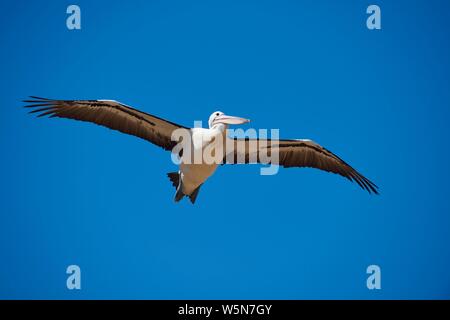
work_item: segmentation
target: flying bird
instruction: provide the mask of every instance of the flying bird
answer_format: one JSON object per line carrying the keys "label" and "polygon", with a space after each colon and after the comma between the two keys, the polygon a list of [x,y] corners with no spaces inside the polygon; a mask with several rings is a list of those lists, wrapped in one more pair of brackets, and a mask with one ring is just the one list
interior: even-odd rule
{"label": "flying bird", "polygon": [[[378,194],[377,186],[336,155],[313,141],[300,139],[282,140],[239,138],[228,138],[226,131],[229,125],[235,125],[249,123],[248,119],[226,115],[219,111],[212,113],[208,120],[209,128],[189,128],[141,111],[116,101],[110,100],[56,100],[30,96],[30,100],[24,100],[28,105],[24,106],[32,109],[29,113],[36,113],[40,117],[45,116],[71,119],[95,123],[128,134],[144,139],[168,151],[172,152],[180,141],[173,138],[173,133],[179,130],[186,132],[190,141],[190,146],[194,152],[186,152],[186,146],[177,152],[180,159],[178,171],[167,174],[176,190],[174,200],[178,203],[185,195],[194,204],[201,186],[215,171],[220,164],[234,164],[263,163],[262,149],[269,154],[278,153],[278,158],[270,160],[270,164],[286,167],[310,167],[337,174],[357,183],[360,187],[371,193]],[[195,151],[204,150],[218,141],[214,154],[223,155],[222,161],[210,163],[206,162],[192,162],[192,155]]]}

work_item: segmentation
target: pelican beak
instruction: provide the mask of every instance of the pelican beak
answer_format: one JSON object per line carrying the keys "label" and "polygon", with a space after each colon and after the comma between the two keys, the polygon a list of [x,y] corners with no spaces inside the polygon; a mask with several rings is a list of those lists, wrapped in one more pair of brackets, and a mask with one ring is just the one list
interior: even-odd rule
{"label": "pelican beak", "polygon": [[239,117],[225,115],[221,115],[221,116],[216,117],[214,122],[218,123],[229,124],[241,124],[250,122],[250,120],[248,119],[243,118]]}

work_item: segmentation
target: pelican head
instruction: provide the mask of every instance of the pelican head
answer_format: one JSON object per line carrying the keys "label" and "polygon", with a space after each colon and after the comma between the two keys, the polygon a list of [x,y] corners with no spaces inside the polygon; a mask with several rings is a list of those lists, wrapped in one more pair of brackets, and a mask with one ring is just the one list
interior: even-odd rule
{"label": "pelican head", "polygon": [[243,118],[239,117],[225,115],[224,113],[220,111],[216,111],[211,114],[209,118],[208,125],[209,123],[209,128],[213,128],[214,126],[218,124],[222,124],[226,126],[230,124],[241,124],[250,122],[250,120],[248,119]]}

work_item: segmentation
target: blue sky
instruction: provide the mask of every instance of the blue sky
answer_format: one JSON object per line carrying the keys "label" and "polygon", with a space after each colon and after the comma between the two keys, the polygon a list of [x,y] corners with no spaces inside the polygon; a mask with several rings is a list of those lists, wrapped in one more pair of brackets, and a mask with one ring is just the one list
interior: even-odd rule
{"label": "blue sky", "polygon": [[[368,1],[310,1],[77,1],[82,13],[82,30],[69,31],[66,27],[66,8],[73,2],[2,1],[0,27],[0,83],[2,88],[0,115],[1,172],[0,233],[0,298],[77,298],[202,299],[228,298],[279,299],[345,299],[448,298],[450,293],[449,210],[448,192],[449,124],[449,5],[447,1],[377,1],[382,13],[382,30],[370,31],[365,26]],[[173,202],[174,190],[165,173],[177,170],[170,160],[170,154],[142,140],[90,124],[60,119],[36,119],[26,114],[20,101],[30,95],[64,99],[115,99],[152,114],[192,127],[194,119],[206,122],[211,112],[219,109],[227,113],[250,118],[254,128],[279,128],[282,138],[310,138],[332,150],[380,186],[381,196],[371,196],[341,177],[311,169],[281,169],[277,176],[260,176],[258,166],[222,166],[202,188],[196,204]],[[66,266],[78,264],[82,271],[82,290],[66,290]],[[382,290],[366,289],[366,268],[373,263],[382,267]]]}

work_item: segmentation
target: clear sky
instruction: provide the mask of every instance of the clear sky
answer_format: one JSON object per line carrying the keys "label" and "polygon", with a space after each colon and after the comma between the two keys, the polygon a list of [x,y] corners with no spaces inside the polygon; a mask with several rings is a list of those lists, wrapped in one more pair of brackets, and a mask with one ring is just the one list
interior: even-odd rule
{"label": "clear sky", "polygon": [[[366,28],[366,1],[48,1],[1,1],[0,38],[0,142],[2,153],[0,160],[0,298],[176,298],[180,299],[247,298],[264,299],[335,298],[387,299],[398,298],[449,298],[450,287],[449,142],[450,70],[449,33],[450,5],[448,1],[375,1],[381,8],[382,30],[370,30]],[[253,128],[279,128],[281,138],[311,138],[334,152],[380,186],[381,196],[371,196],[341,177],[311,169],[283,169],[275,176],[259,176],[259,166],[222,166],[203,187],[194,206],[187,201],[173,203],[174,189],[165,174],[176,170],[168,153],[142,140],[90,124],[60,119],[36,119],[25,112],[20,101],[30,95],[64,99],[113,99],[189,127],[195,119],[206,122],[211,112],[217,110],[251,119]],[[82,290],[66,289],[67,265],[78,264],[82,271]],[[366,267],[373,264],[381,266],[382,290],[366,289]],[[66,6],[75,3],[81,7],[81,30],[66,29]]]}

